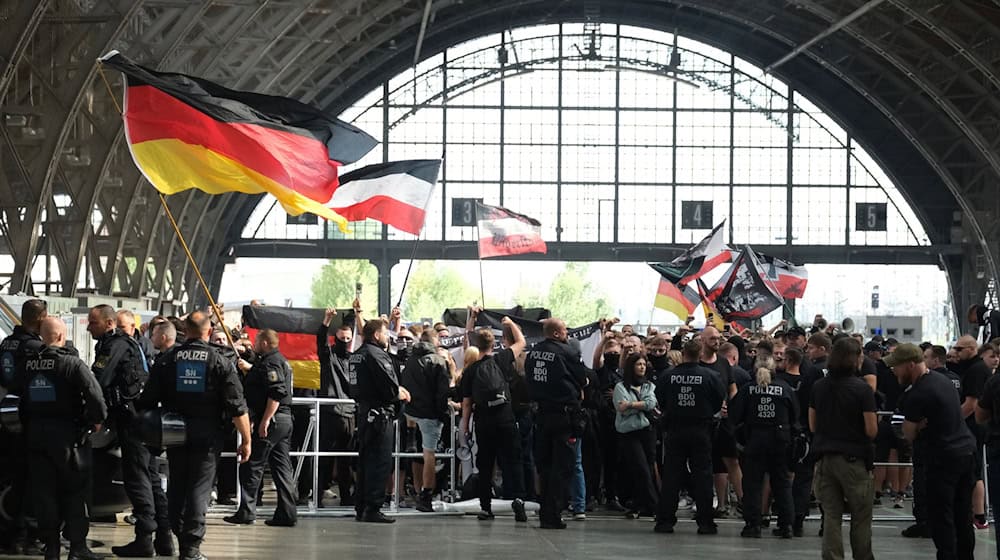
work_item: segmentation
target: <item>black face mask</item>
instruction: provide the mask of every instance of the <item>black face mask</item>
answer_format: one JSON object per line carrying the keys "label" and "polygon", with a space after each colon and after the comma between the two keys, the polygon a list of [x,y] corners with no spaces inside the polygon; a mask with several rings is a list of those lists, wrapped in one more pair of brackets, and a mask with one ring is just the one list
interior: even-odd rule
{"label": "black face mask", "polygon": [[344,358],[349,354],[349,343],[340,339],[336,339],[334,350],[335,354],[339,357]]}
{"label": "black face mask", "polygon": [[669,366],[669,360],[668,355],[665,354],[661,355],[649,355],[650,362],[654,370],[659,371],[665,369]]}
{"label": "black face mask", "polygon": [[607,367],[617,369],[620,364],[620,353],[609,353],[611,352],[603,354],[604,363]]}
{"label": "black face mask", "polygon": [[411,353],[411,348],[407,347],[398,348],[396,355],[398,359],[402,362],[406,362]]}

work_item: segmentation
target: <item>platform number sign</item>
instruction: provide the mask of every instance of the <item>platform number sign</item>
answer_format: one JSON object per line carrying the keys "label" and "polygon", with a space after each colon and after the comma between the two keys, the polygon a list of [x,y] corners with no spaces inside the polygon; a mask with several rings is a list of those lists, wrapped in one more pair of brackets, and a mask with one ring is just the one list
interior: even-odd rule
{"label": "platform number sign", "polygon": [[887,203],[856,203],[856,231],[887,231]]}
{"label": "platform number sign", "polygon": [[682,201],[681,214],[682,220],[681,225],[682,229],[710,229],[714,226],[713,217],[713,201]]}
{"label": "platform number sign", "polygon": [[452,201],[452,226],[461,227],[473,227],[477,225],[477,204],[482,202],[483,198],[454,198]]}
{"label": "platform number sign", "polygon": [[319,225],[319,220],[317,215],[306,213],[304,213],[297,216],[287,215],[286,213],[286,225]]}

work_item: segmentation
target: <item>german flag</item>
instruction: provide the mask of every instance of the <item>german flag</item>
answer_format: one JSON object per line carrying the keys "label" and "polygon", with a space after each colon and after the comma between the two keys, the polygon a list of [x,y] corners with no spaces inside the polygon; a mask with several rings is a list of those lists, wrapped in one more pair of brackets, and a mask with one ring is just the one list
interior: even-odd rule
{"label": "german flag", "polygon": [[[242,321],[244,329],[251,340],[255,340],[258,332],[264,329],[271,329],[277,332],[279,340],[279,351],[288,361],[293,371],[293,388],[320,389],[320,369],[317,353],[316,334],[322,323],[325,311],[321,309],[257,306],[245,305],[242,312]],[[332,337],[341,324],[354,324],[354,311],[350,309],[338,310],[337,316],[332,320],[327,335]]]}
{"label": "german flag", "polygon": [[136,165],[155,188],[166,195],[194,188],[213,194],[236,192],[251,194],[269,193],[278,200],[289,215],[297,215],[308,212],[337,223],[341,230],[347,231],[347,220],[325,205],[338,186],[338,167],[362,159],[377,143],[374,138],[352,125],[328,116],[316,109],[293,99],[228,89],[210,81],[182,74],[157,72],[140,66],[113,50],[100,59],[103,64],[124,73],[127,80],[124,114],[126,137]]}
{"label": "german flag", "polygon": [[693,312],[701,300],[698,292],[688,285],[676,284],[665,278],[661,277],[654,303],[655,307],[665,310],[674,314],[683,321],[687,319]]}

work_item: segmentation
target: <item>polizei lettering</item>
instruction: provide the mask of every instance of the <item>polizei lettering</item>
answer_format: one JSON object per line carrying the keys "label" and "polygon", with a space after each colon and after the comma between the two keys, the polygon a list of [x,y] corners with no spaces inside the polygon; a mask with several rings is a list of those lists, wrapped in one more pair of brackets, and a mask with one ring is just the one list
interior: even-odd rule
{"label": "polizei lettering", "polygon": [[703,383],[703,376],[699,375],[670,375],[670,384],[691,385],[699,385]]}
{"label": "polizei lettering", "polygon": [[25,362],[26,370],[33,371],[44,371],[53,370],[55,367],[55,359],[32,359]]}
{"label": "polizei lettering", "polygon": [[783,396],[783,388],[780,386],[767,385],[769,386],[752,385],[749,389],[750,394],[770,395],[775,396]]}
{"label": "polizei lettering", "polygon": [[181,350],[176,353],[176,360],[181,361],[199,361],[204,362],[209,360],[209,351],[205,350],[200,350],[190,349],[188,350]]}

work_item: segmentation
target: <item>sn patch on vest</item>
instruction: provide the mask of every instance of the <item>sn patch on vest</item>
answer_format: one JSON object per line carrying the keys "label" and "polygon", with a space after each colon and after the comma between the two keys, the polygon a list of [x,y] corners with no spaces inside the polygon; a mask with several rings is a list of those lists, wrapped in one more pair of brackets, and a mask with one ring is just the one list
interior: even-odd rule
{"label": "sn patch on vest", "polygon": [[46,376],[39,374],[32,378],[28,388],[30,398],[32,402],[56,402],[56,390],[54,386]]}
{"label": "sn patch on vest", "polygon": [[187,393],[204,393],[206,389],[206,378],[207,362],[199,361],[178,361],[176,365],[176,391]]}

